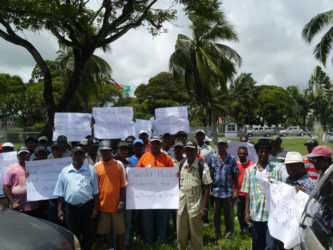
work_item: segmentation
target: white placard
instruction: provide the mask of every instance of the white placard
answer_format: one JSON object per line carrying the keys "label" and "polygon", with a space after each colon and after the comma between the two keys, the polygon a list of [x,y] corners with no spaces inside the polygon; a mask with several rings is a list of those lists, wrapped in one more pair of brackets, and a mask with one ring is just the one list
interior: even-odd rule
{"label": "white placard", "polygon": [[159,108],[155,109],[155,119],[159,119],[169,117],[177,117],[185,119],[188,119],[188,111],[187,106],[177,106],[173,107]]}
{"label": "white placard", "polygon": [[13,152],[0,153],[0,182],[1,180],[0,187],[0,194],[3,194],[3,184],[2,186],[3,179],[6,173],[8,168],[15,163],[19,162],[18,161],[17,156],[17,151]]}
{"label": "white placard", "polygon": [[179,183],[178,179],[176,175],[179,170],[174,167],[158,167],[156,168],[127,168],[128,172],[128,185],[126,189],[126,209],[178,209],[179,197]]}
{"label": "white placard", "polygon": [[175,134],[179,131],[184,131],[188,133],[189,131],[189,121],[186,119],[175,117],[165,117],[167,118],[157,119],[155,120],[154,125],[154,135],[162,135],[166,133],[167,132],[171,134]]}
{"label": "white placard", "polygon": [[143,130],[147,132],[148,132],[149,138],[150,138],[152,134],[151,130],[152,132],[152,124],[150,120],[146,120],[136,119],[135,128],[136,130],[136,134],[135,135],[137,139],[139,136],[140,131]]}
{"label": "white placard", "polygon": [[100,139],[124,139],[130,135],[135,136],[135,122],[133,122],[133,107],[113,107],[111,108],[93,108],[93,114],[95,121],[94,128],[95,136]]}
{"label": "white placard", "polygon": [[26,168],[30,175],[27,178],[27,200],[32,201],[45,200],[57,198],[58,197],[53,195],[56,184],[60,173],[62,169],[72,163],[72,158],[66,157],[67,158],[51,159],[46,160],[26,161]]}
{"label": "white placard", "polygon": [[258,161],[258,157],[255,149],[253,144],[251,144],[246,142],[228,141],[228,144],[227,153],[235,157],[236,160],[239,160],[239,158],[237,154],[238,153],[238,149],[240,146],[244,146],[247,148],[248,152],[248,157],[247,159],[251,161],[256,162]]}
{"label": "white placard", "polygon": [[86,113],[55,113],[54,124],[53,141],[57,141],[56,140],[59,135],[64,135],[67,137],[68,141],[80,141],[86,137],[86,136],[91,135],[91,122],[92,114]]}
{"label": "white placard", "polygon": [[285,249],[290,249],[296,246],[300,243],[299,232],[300,219],[309,196],[305,193],[301,191],[297,192],[296,191],[295,187],[286,184],[275,180],[271,182],[268,181],[267,178],[263,179],[258,178],[259,183],[261,184],[268,200],[269,204],[269,218],[268,225],[270,233],[273,237],[283,242]]}

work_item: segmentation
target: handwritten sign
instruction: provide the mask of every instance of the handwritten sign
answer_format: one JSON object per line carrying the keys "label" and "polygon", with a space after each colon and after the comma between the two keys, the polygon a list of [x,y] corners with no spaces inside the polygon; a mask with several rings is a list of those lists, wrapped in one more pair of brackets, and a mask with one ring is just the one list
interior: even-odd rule
{"label": "handwritten sign", "polygon": [[147,131],[149,135],[150,138],[152,134],[151,130],[152,132],[152,124],[150,120],[146,120],[136,119],[135,127],[136,133],[137,134],[135,134],[138,139],[139,135],[139,132],[142,130]]}
{"label": "handwritten sign", "polygon": [[178,209],[179,195],[179,186],[178,179],[176,175],[179,170],[174,167],[168,167],[164,168],[128,168],[128,185],[126,189],[126,209]]}
{"label": "handwritten sign", "polygon": [[165,117],[167,118],[163,118],[155,120],[154,125],[154,135],[162,135],[167,132],[171,134],[176,134],[177,132],[183,130],[181,131],[189,132],[189,121],[186,119],[181,118],[177,117]]}
{"label": "handwritten sign", "polygon": [[55,129],[53,133],[53,141],[57,141],[56,140],[59,135],[64,135],[67,137],[68,141],[80,141],[86,137],[87,135],[91,135],[91,121],[92,115],[87,113],[55,113],[54,123],[55,125]]}
{"label": "handwritten sign", "polygon": [[244,146],[247,148],[248,152],[248,157],[247,159],[251,161],[256,162],[258,161],[258,157],[255,149],[253,144],[251,144],[246,142],[228,141],[228,144],[227,153],[235,157],[236,160],[239,160],[239,158],[237,154],[238,153],[238,149],[240,146]]}
{"label": "handwritten sign", "polygon": [[93,108],[93,116],[95,120],[94,129],[96,137],[100,139],[120,139],[118,138],[124,139],[130,135],[135,136],[135,122],[133,122],[133,107],[113,107],[111,108]]}
{"label": "handwritten sign", "polygon": [[1,180],[0,189],[0,194],[3,194],[3,187],[2,182],[4,177],[6,173],[8,168],[15,163],[19,162],[18,161],[17,156],[17,152],[8,152],[4,153],[1,153],[0,156],[0,182]]}
{"label": "handwritten sign", "polygon": [[301,216],[309,196],[302,191],[296,192],[295,187],[286,184],[278,181],[272,180],[274,181],[270,182],[265,178],[257,178],[262,187],[269,202],[269,218],[268,225],[270,233],[273,237],[283,242],[285,249],[290,249],[296,246],[300,243],[299,232],[299,227]]}
{"label": "handwritten sign", "polygon": [[173,107],[159,108],[155,109],[155,116],[156,120],[159,119],[169,117],[179,117],[184,119],[188,119],[188,111],[187,106],[177,106]]}
{"label": "handwritten sign", "polygon": [[69,156],[65,158],[53,159],[33,161],[26,161],[26,168],[29,173],[27,180],[27,200],[32,201],[45,200],[57,198],[57,196],[54,196],[53,193],[60,173],[63,168],[71,164],[72,160]]}

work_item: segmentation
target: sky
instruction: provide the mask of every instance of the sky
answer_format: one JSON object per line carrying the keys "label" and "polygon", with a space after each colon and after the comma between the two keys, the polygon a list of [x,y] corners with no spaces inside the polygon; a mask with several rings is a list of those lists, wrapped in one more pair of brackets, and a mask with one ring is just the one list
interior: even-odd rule
{"label": "sky", "polygon": [[[298,85],[301,89],[306,88],[311,74],[316,65],[323,66],[313,57],[313,49],[320,36],[316,37],[311,44],[305,43],[301,36],[302,29],[307,22],[317,14],[332,9],[331,0],[224,0],[222,6],[227,18],[234,26],[239,36],[239,43],[219,41],[233,48],[239,53],[243,60],[241,67],[237,70],[238,74],[243,72],[250,73],[259,85],[264,84],[271,84],[286,87],[292,85]],[[104,58],[111,65],[113,78],[119,83],[131,86],[132,92],[140,83],[148,83],[150,78],[163,71],[168,71],[169,56],[173,53],[176,40],[179,33],[191,36],[191,32],[189,28],[190,22],[178,6],[178,19],[172,23],[165,24],[168,32],[154,37],[143,27],[129,32],[111,44],[111,51],[106,54],[98,50],[96,54]],[[11,44],[0,38],[0,73],[6,73],[19,76],[25,81],[29,80],[35,63],[32,57],[25,49]],[[24,32],[25,37],[32,42],[46,60],[55,60],[58,43],[47,31],[36,33]],[[172,0],[159,0],[158,6],[164,8],[171,6]],[[329,59],[325,70],[332,78],[332,63]]]}

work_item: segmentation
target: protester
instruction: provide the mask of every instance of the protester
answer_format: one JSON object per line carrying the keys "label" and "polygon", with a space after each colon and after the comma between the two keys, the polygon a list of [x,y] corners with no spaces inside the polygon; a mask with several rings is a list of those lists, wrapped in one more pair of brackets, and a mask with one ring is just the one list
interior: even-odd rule
{"label": "protester", "polygon": [[87,148],[88,150],[85,155],[85,162],[87,165],[91,165],[93,166],[102,159],[100,152],[98,152],[99,143],[98,139],[94,137],[90,137],[88,140],[88,144]]}
{"label": "protester", "polygon": [[268,227],[268,205],[266,197],[260,185],[257,180],[258,177],[268,177],[282,182],[282,175],[281,170],[269,162],[269,155],[272,149],[272,146],[267,139],[262,139],[254,146],[258,155],[258,162],[246,169],[242,185],[241,192],[246,193],[245,214],[245,222],[251,227],[252,241],[252,249],[275,249],[275,239],[270,234]]}
{"label": "protester", "polygon": [[88,151],[88,139],[84,138],[86,139],[82,139],[79,143],[78,146],[81,146],[84,150],[86,154]]}
{"label": "protester", "polygon": [[4,143],[2,145],[2,153],[11,152],[15,151],[14,150],[14,145],[12,143],[8,142]]}
{"label": "protester", "polygon": [[[142,218],[144,238],[144,244],[151,244],[155,242],[155,232],[156,230],[156,235],[162,243],[167,243],[167,231],[168,225],[169,211],[165,209],[161,209],[155,210],[152,209],[142,210]],[[162,143],[162,138],[159,136],[153,136],[150,141],[151,145],[151,152],[146,152],[140,159],[136,167],[174,167],[171,157],[161,151]]]}
{"label": "protester", "polygon": [[269,160],[271,162],[281,162],[283,163],[285,158],[288,151],[288,150],[281,147],[282,141],[282,139],[278,136],[274,136],[271,141],[272,149],[270,153]]}
{"label": "protester", "polygon": [[217,145],[218,152],[214,155],[210,156],[208,164],[213,173],[213,181],[211,190],[211,194],[214,200],[214,212],[213,219],[214,221],[213,226],[214,234],[213,241],[217,242],[218,239],[222,237],[220,228],[221,220],[221,214],[222,208],[224,213],[225,229],[226,227],[224,237],[228,239],[232,238],[234,231],[234,215],[233,202],[237,199],[238,195],[238,179],[239,169],[237,165],[236,161],[233,156],[227,154],[228,142],[227,138],[222,138],[218,140]]}
{"label": "protester", "polygon": [[205,135],[205,131],[201,129],[197,130],[196,129],[195,136],[196,139],[198,148],[198,152],[206,163],[208,162],[209,157],[215,153],[214,149],[210,146],[204,143]]}
{"label": "protester", "polygon": [[34,160],[46,160],[48,157],[48,152],[46,147],[44,146],[37,146],[34,153],[34,158],[31,159]]}
{"label": "protester", "polygon": [[319,171],[318,181],[320,180],[324,173],[329,167],[332,163],[332,149],[325,145],[323,146],[316,146],[308,156],[308,158],[310,158],[313,163],[315,167],[315,169]]}
{"label": "protester", "polygon": [[136,167],[139,160],[144,153],[144,144],[142,140],[141,139],[137,139],[133,141],[134,151],[135,154],[128,159],[129,163],[130,161],[133,167]]}
{"label": "protester", "polygon": [[151,145],[149,139],[149,135],[147,131],[143,130],[142,129],[139,133],[139,139],[141,139],[144,143],[145,152],[150,152],[151,150]]}
{"label": "protester", "polygon": [[[63,135],[59,135],[57,138],[56,142],[57,142],[62,145],[63,157],[71,157],[71,153],[72,154],[68,147],[69,147],[67,141],[67,137]],[[54,158],[52,154],[50,154],[48,158],[51,159],[53,159]]]}
{"label": "protester", "polygon": [[51,153],[48,157],[48,159],[55,159],[64,157],[63,154],[64,153],[62,144],[58,142],[54,142],[51,147]]}
{"label": "protester", "polygon": [[182,142],[185,146],[187,139],[187,133],[184,131],[178,131],[176,135],[176,141],[178,142]]}
{"label": "protester", "polygon": [[[124,240],[125,226],[123,212],[125,205],[125,181],[123,173],[123,163],[112,158],[112,149],[110,141],[102,141],[100,144],[99,150],[102,156],[102,160],[95,165],[95,168],[98,176],[99,190],[99,208],[100,214],[97,229],[97,234],[102,234],[106,236],[107,243],[109,248],[112,249],[114,245],[112,242],[112,236],[111,232],[114,232],[117,236],[120,249],[125,249]],[[118,147],[118,152],[122,148]]]}
{"label": "protester", "polygon": [[[190,233],[190,239],[191,249],[198,250],[203,249],[203,222],[202,220],[206,212],[206,206],[208,199],[211,181],[210,171],[207,165],[204,161],[200,161],[196,156],[197,152],[197,146],[195,142],[189,141],[185,146],[186,156],[186,160],[180,168],[179,171],[180,180],[179,199],[179,206],[177,214],[177,228],[178,246],[180,250],[186,250],[188,243],[188,237]],[[204,185],[204,194],[202,194],[202,185]]]}
{"label": "protester", "polygon": [[242,192],[241,191],[242,184],[245,172],[245,170],[249,167],[255,163],[247,159],[248,155],[248,152],[247,147],[243,146],[239,146],[237,154],[239,158],[240,159],[236,162],[239,168],[240,172],[238,176],[238,188],[237,209],[237,216],[239,221],[241,232],[242,233],[246,232],[249,228],[247,224],[246,224],[244,220],[245,216],[245,207],[246,193]]}
{"label": "protester", "polygon": [[128,145],[128,157],[130,157],[134,155],[134,147],[133,143],[135,139],[135,137],[130,135],[131,136],[128,136],[125,140],[125,141]]}
{"label": "protester", "polygon": [[161,150],[162,152],[168,154],[172,159],[174,156],[174,152],[172,148],[173,144],[173,142],[172,137],[170,133],[165,133],[162,138],[162,148]]}
{"label": "protester", "polygon": [[246,136],[241,136],[240,138],[240,142],[248,142],[248,137]]}
{"label": "protester", "polygon": [[286,183],[292,186],[295,186],[297,191],[301,190],[302,191],[308,194],[311,192],[314,187],[316,183],[316,181],[310,178],[309,175],[305,170],[304,165],[303,158],[301,154],[297,152],[288,152],[285,159],[284,163],[286,166],[287,172],[289,176],[288,177],[286,181]]}
{"label": "protester", "polygon": [[174,166],[175,166],[179,167],[181,162],[185,159],[184,154],[184,144],[181,142],[177,142],[174,146],[173,148],[174,152],[174,157],[172,159]]}
{"label": "protester", "polygon": [[132,163],[127,160],[129,147],[127,143],[125,142],[119,142],[117,148],[117,154],[115,158],[117,160],[121,161],[125,168],[125,169],[129,167],[133,167]]}
{"label": "protester", "polygon": [[303,156],[303,160],[305,164],[305,171],[308,172],[310,178],[317,180],[319,175],[319,171],[315,168],[313,163],[311,159],[308,156],[313,150],[317,145],[318,147],[318,143],[316,140],[312,139],[311,139],[304,144],[307,148],[308,154],[306,154]]}
{"label": "protester", "polygon": [[58,206],[58,216],[59,220],[64,221],[64,216],[63,205],[66,201],[66,223],[69,229],[80,241],[82,248],[86,250],[90,250],[93,242],[95,233],[94,220],[98,214],[99,197],[98,180],[96,170],[91,166],[84,163],[85,156],[84,149],[78,145],[72,152],[72,164],[63,168],[59,175],[54,194],[59,197]]}
{"label": "protester", "polygon": [[29,152],[28,158],[29,160],[32,154],[33,154],[36,147],[37,147],[37,143],[35,139],[31,136],[27,136],[25,140],[25,146],[28,148]]}
{"label": "protester", "polygon": [[3,189],[5,194],[11,205],[11,208],[22,212],[29,215],[36,217],[41,218],[41,212],[40,207],[38,201],[29,202],[27,201],[26,174],[25,162],[28,161],[30,152],[28,146],[22,146],[18,148],[17,153],[18,162],[9,167],[4,177],[3,182]]}

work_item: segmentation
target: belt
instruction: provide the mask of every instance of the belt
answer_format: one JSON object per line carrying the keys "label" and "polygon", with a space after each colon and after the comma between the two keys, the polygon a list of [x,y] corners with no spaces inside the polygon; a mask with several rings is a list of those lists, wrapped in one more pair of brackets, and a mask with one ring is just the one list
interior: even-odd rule
{"label": "belt", "polygon": [[88,201],[84,203],[76,204],[75,205],[73,204],[68,203],[66,204],[70,207],[75,207],[79,208],[84,206],[93,201],[91,200]]}

